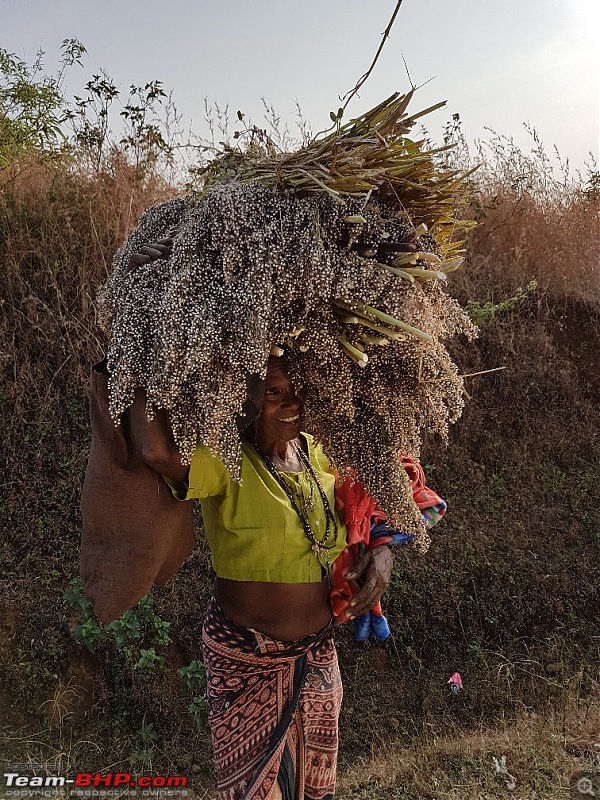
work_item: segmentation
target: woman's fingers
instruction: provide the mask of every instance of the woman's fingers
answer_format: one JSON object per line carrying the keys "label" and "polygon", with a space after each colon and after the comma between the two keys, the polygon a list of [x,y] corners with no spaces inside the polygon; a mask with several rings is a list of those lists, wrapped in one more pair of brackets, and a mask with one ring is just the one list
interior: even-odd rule
{"label": "woman's fingers", "polygon": [[369,610],[381,599],[390,581],[393,562],[389,548],[384,546],[368,553],[364,556],[365,564],[361,560],[353,572],[348,574],[347,578],[364,571],[366,576],[364,584],[359,589],[352,599],[351,603],[346,612],[347,617],[359,616]]}
{"label": "woman's fingers", "polygon": [[150,244],[149,246],[158,250],[163,253],[164,257],[168,257],[172,248],[173,240],[170,236]]}
{"label": "woman's fingers", "polygon": [[131,256],[128,266],[128,270],[131,271],[137,267],[145,265],[161,259],[165,259],[169,257],[172,247],[173,242],[172,238],[168,237],[150,244],[142,246],[138,251]]}
{"label": "woman's fingers", "polygon": [[368,552],[361,556],[354,568],[346,574],[346,579],[354,584],[354,588],[358,589],[359,587],[356,581],[364,572],[372,559],[372,552]]}
{"label": "woman's fingers", "polygon": [[376,247],[357,243],[350,248],[354,250],[360,255],[367,258],[380,258],[402,252],[407,253],[415,252],[419,249],[416,243],[408,242],[400,242],[387,241],[378,243]]}
{"label": "woman's fingers", "polygon": [[360,616],[373,608],[381,597],[383,592],[379,593],[372,588],[366,596],[362,591],[354,597],[352,603],[348,608],[346,614],[347,618],[354,618]]}
{"label": "woman's fingers", "polygon": [[140,248],[139,253],[149,256],[152,261],[168,257],[171,248],[159,242],[149,244]]}
{"label": "woman's fingers", "polygon": [[136,267],[144,265],[150,263],[152,259],[149,256],[140,254],[141,253],[136,253],[131,256],[128,264],[128,268],[130,271]]}
{"label": "woman's fingers", "polygon": [[353,596],[350,607],[352,614],[356,613],[355,606],[359,614],[371,608],[382,596],[387,586],[387,582],[382,574],[376,569],[376,565],[373,563],[369,570],[368,576],[360,590]]}
{"label": "woman's fingers", "polygon": [[377,250],[378,255],[384,254],[386,255],[401,252],[415,252],[419,249],[415,243],[397,242],[391,242],[387,241],[379,243]]}

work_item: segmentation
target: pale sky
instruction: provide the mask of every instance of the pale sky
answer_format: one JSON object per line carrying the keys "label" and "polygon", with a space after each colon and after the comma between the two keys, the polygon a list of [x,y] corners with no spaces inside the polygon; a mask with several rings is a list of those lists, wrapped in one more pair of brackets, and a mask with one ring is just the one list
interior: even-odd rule
{"label": "pale sky", "polygon": [[[393,0],[145,0],[0,0],[0,46],[32,62],[39,47],[45,49],[48,70],[56,69],[62,39],[76,37],[87,47],[84,68],[73,66],[65,88],[79,94],[92,74],[103,68],[126,94],[129,84],[161,80],[186,120],[198,133],[205,133],[204,98],[244,111],[257,124],[262,124],[261,96],[274,106],[284,121],[293,124],[296,100],[314,132],[328,125],[329,112],[339,107],[338,96],[351,89],[370,64],[395,5]],[[403,54],[415,85],[435,78],[417,93],[410,108],[415,111],[446,99],[447,107],[425,119],[428,129],[439,142],[444,124],[459,112],[469,142],[488,136],[485,126],[512,138],[527,151],[534,145],[523,124],[534,126],[551,155],[555,146],[574,168],[583,170],[590,151],[598,158],[600,0],[404,0],[390,37],[370,79],[348,109],[348,116],[359,115],[395,91],[410,89],[402,59]]]}

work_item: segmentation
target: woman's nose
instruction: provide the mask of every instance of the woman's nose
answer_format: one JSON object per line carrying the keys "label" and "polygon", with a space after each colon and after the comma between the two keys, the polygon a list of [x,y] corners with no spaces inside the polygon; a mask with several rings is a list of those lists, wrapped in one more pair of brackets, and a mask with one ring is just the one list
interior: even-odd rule
{"label": "woman's nose", "polygon": [[282,401],[282,405],[291,406],[296,406],[300,407],[302,405],[303,401],[300,395],[296,391],[292,386],[286,393]]}

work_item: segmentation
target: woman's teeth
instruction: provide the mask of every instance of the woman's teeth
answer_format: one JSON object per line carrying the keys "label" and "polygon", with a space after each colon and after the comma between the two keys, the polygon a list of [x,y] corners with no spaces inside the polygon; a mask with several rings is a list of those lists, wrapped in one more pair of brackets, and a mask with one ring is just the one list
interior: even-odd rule
{"label": "woman's teeth", "polygon": [[296,422],[299,418],[299,414],[292,417],[284,418],[276,418],[281,422],[290,424]]}

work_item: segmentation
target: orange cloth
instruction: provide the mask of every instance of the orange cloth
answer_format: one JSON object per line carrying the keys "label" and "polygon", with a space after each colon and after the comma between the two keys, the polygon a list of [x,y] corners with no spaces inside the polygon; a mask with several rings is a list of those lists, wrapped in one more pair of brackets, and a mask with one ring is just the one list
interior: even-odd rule
{"label": "orange cloth", "polygon": [[426,486],[426,480],[424,471],[420,464],[410,456],[402,453],[400,460],[407,474],[411,487],[414,501],[420,509],[430,508],[438,505],[442,502],[440,497],[432,490]]}
{"label": "orange cloth", "polygon": [[[393,537],[380,536],[371,541],[371,528],[387,519],[387,514],[379,507],[361,482],[357,480],[356,473],[351,471],[342,479],[338,476],[335,492],[336,508],[346,525],[348,533],[347,541],[348,545],[332,565],[332,588],[330,592],[330,599],[335,619],[339,624],[345,621],[345,612],[356,590],[346,579],[346,575],[354,569],[363,551],[391,542]],[[403,454],[398,456],[407,474],[410,483],[414,501],[424,515],[428,516],[427,511],[437,510],[435,518],[430,519],[428,525],[433,525],[445,513],[446,505],[442,499],[426,485],[424,472],[420,464],[409,455]],[[381,607],[379,603],[373,609],[374,614],[381,615]]]}

